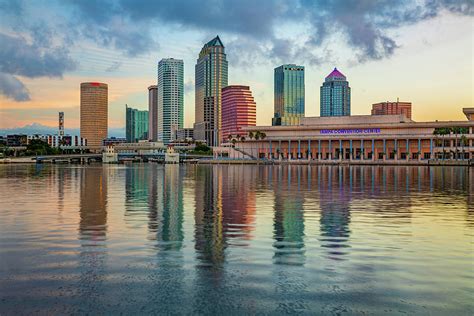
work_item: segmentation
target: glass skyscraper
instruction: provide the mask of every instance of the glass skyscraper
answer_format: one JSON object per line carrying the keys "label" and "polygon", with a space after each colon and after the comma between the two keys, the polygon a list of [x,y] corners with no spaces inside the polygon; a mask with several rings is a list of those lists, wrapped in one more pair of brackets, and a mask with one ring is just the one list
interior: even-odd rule
{"label": "glass skyscraper", "polygon": [[218,146],[222,140],[222,134],[221,130],[222,126],[221,112],[222,100],[222,89],[228,85],[228,63],[226,59],[225,49],[219,37],[217,36],[203,46],[195,67],[195,113],[194,138],[198,141],[204,141],[211,146]]}
{"label": "glass skyscraper", "polygon": [[182,60],[169,58],[167,59],[162,59],[158,64],[158,87],[157,92],[158,114],[158,138],[166,144],[174,140],[174,136],[177,130],[183,127],[184,115],[184,65]]}
{"label": "glass skyscraper", "polygon": [[320,117],[335,116],[350,116],[351,112],[350,107],[350,88],[345,76],[335,68],[325,79],[325,81],[320,88]]}
{"label": "glass skyscraper", "polygon": [[140,140],[146,140],[148,137],[148,126],[149,122],[148,111],[144,110],[139,110],[130,108],[126,104],[126,138],[129,143],[137,142]]}
{"label": "glass skyscraper", "polygon": [[272,120],[272,125],[299,125],[300,118],[304,117],[305,111],[305,96],[304,73],[304,66],[298,66],[294,64],[285,64],[274,69],[274,117]]}

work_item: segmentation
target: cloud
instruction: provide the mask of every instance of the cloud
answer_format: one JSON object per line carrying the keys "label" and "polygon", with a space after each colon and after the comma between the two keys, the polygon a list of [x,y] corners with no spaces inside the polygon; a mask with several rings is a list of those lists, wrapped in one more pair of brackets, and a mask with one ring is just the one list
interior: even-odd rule
{"label": "cloud", "polygon": [[[115,50],[132,58],[160,49],[156,36],[162,29],[187,30],[221,35],[228,50],[234,53],[229,55],[230,64],[251,67],[260,63],[297,63],[317,65],[334,58],[327,53],[332,50],[335,38],[347,46],[348,58],[363,62],[391,58],[399,46],[391,31],[397,28],[433,18],[444,12],[473,16],[473,0],[381,0],[377,1],[363,0],[211,0],[177,0],[163,1],[141,0],[60,0],[44,2],[8,0],[0,0],[0,72],[13,76],[40,77],[61,77],[64,73],[75,69],[76,63],[71,59],[69,51],[84,41],[93,41],[96,45]],[[286,24],[291,24],[297,31],[280,32]],[[118,68],[119,64],[112,64],[107,70],[112,71]]]}
{"label": "cloud", "polygon": [[114,72],[118,70],[122,65],[124,63],[120,62],[116,61],[117,62],[113,62],[110,66],[105,69],[106,72]]}
{"label": "cloud", "polygon": [[37,36],[32,44],[28,43],[24,38],[10,36],[0,32],[0,71],[8,74],[25,76],[30,78],[41,77],[61,77],[65,71],[73,70],[76,64],[69,56],[68,50],[63,47],[49,47],[51,41],[43,38],[41,44]]}
{"label": "cloud", "polygon": [[22,102],[23,101],[29,101],[30,97],[29,92],[22,82],[10,74],[0,72],[0,94],[4,95],[5,97],[10,98],[16,101]]}

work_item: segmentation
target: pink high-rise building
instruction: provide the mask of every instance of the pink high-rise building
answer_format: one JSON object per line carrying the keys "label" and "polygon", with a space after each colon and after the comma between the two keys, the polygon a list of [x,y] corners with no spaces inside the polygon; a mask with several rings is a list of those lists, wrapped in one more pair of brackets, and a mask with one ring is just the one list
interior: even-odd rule
{"label": "pink high-rise building", "polygon": [[235,136],[238,135],[243,136],[247,132],[242,132],[241,128],[245,126],[256,126],[256,104],[249,86],[231,85],[222,89],[222,136],[223,142],[227,140],[229,135]]}

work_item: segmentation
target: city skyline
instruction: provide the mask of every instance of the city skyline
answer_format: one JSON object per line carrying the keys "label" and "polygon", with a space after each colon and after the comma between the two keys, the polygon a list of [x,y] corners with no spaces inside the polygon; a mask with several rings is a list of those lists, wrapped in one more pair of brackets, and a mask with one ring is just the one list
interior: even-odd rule
{"label": "city skyline", "polygon": [[[56,126],[58,111],[64,111],[68,117],[67,128],[79,128],[79,94],[76,88],[80,82],[99,81],[109,84],[109,128],[125,127],[124,103],[140,109],[147,109],[147,87],[156,81],[156,61],[166,57],[183,58],[185,66],[185,108],[184,127],[191,127],[194,122],[194,67],[196,55],[203,44],[218,33],[225,43],[230,72],[229,84],[241,84],[251,86],[257,105],[257,125],[270,125],[273,114],[273,68],[283,63],[296,63],[304,66],[307,91],[305,100],[306,116],[319,116],[319,86],[328,70],[338,66],[350,80],[352,89],[351,115],[369,114],[372,104],[398,98],[412,102],[414,120],[461,119],[460,111],[451,110],[472,106],[472,32],[458,32],[459,29],[470,29],[472,8],[461,1],[450,6],[439,2],[435,8],[423,2],[411,21],[391,20],[391,26],[377,24],[374,17],[384,16],[383,7],[367,5],[349,5],[343,10],[353,10],[355,15],[369,18],[369,30],[373,31],[366,44],[351,37],[357,35],[343,28],[346,24],[336,18],[334,26],[343,27],[338,30],[327,28],[320,47],[313,50],[319,54],[319,59],[304,53],[291,39],[293,34],[299,34],[305,44],[313,34],[291,19],[278,28],[275,21],[285,21],[281,12],[260,21],[263,25],[257,29],[265,34],[252,33],[246,36],[242,24],[227,24],[221,20],[192,28],[194,21],[181,21],[177,30],[171,20],[155,20],[146,33],[155,33],[158,24],[170,35],[160,35],[160,46],[152,49],[145,42],[143,52],[132,51],[128,41],[120,49],[118,32],[88,38],[83,33],[74,45],[68,46],[65,36],[58,25],[61,19],[54,23],[37,13],[47,11],[43,4],[0,2],[1,6],[0,39],[4,58],[17,67],[2,65],[0,107],[1,115],[0,128],[17,127],[33,123]],[[94,12],[88,12],[82,7],[52,2],[50,14],[64,12],[67,8],[111,31],[114,12],[109,12],[102,22],[98,22]],[[129,30],[134,34],[142,28],[141,23],[147,19],[137,12],[134,17],[139,25]],[[384,38],[396,43],[390,50],[378,46]],[[317,3],[325,9],[328,16],[334,15],[336,10]],[[237,21],[237,15],[229,13],[226,17],[229,22]],[[316,7],[308,7],[304,19],[316,11]],[[116,28],[126,30],[130,21],[125,21]],[[50,73],[43,68],[49,57],[51,65]],[[27,50],[38,48],[38,56],[31,56]],[[264,4],[254,7],[257,12],[264,12]],[[338,32],[347,35],[354,40],[343,40]],[[69,27],[73,29],[81,24],[75,20]],[[23,29],[19,31],[17,19],[23,21]],[[274,36],[281,28],[281,37]],[[269,40],[260,40],[266,33]],[[22,58],[13,58],[14,52]],[[324,16],[325,23],[332,23]],[[30,66],[35,60],[36,68]],[[286,12],[293,8],[282,8]],[[204,2],[204,9],[210,5]],[[432,14],[422,15],[424,11]]]}

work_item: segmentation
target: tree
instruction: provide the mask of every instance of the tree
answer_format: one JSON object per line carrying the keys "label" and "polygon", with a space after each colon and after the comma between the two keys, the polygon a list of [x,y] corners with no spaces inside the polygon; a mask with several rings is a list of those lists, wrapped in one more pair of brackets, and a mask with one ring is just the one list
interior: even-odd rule
{"label": "tree", "polygon": [[467,145],[467,138],[463,133],[460,138],[461,145],[462,149],[462,159],[463,161],[465,156],[465,152],[464,147],[466,143]]}
{"label": "tree", "polygon": [[248,134],[249,139],[252,139],[254,136],[254,134],[251,130]]}

